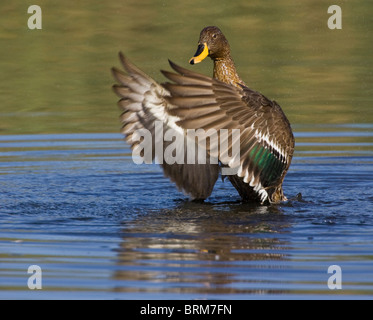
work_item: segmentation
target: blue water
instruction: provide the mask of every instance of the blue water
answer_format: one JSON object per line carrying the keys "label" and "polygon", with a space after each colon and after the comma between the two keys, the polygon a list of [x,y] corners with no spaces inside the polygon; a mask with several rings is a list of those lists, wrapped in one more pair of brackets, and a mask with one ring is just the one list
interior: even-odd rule
{"label": "blue water", "polygon": [[[292,200],[277,206],[259,206],[240,203],[237,193],[230,184],[219,179],[212,196],[203,204],[191,203],[165,178],[157,165],[135,165],[132,161],[131,152],[119,134],[81,134],[0,136],[0,299],[87,299],[180,299],[355,298],[373,298],[373,125],[350,125],[309,128],[294,126],[297,143],[295,157],[284,184],[285,194]],[[30,265],[39,265],[42,271],[42,289],[30,290],[27,285],[28,277],[27,270]],[[341,281],[342,289],[328,289],[328,267],[332,265],[339,265],[342,271]]]}

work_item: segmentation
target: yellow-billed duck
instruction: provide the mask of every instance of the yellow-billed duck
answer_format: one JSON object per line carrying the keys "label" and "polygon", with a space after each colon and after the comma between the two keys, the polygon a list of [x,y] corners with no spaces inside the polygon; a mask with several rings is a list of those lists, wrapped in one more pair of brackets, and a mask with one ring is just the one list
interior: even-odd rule
{"label": "yellow-billed duck", "polygon": [[[228,151],[212,154],[213,141],[206,145],[206,153],[218,157],[219,163],[195,164],[161,163],[165,176],[169,177],[179,189],[195,200],[203,200],[210,196],[220,171],[220,167],[236,169],[236,173],[227,176],[240,195],[243,201],[251,201],[275,203],[287,200],[283,193],[282,184],[291,162],[295,142],[289,121],[278,104],[246,86],[242,79],[238,76],[235,65],[231,56],[229,43],[218,27],[205,27],[201,32],[196,53],[189,62],[196,65],[208,56],[214,61],[213,78],[190,71],[170,62],[171,67],[177,72],[161,71],[171,82],[159,84],[132,64],[120,52],[120,59],[127,74],[115,68],[112,69],[114,76],[119,83],[112,88],[121,98],[118,103],[123,112],[121,118],[123,125],[122,131],[134,150],[140,142],[131,138],[138,129],[148,129],[153,137],[152,146],[154,151],[156,145],[161,145],[164,152],[172,142],[156,141],[157,122],[163,124],[163,133],[172,128],[180,141],[184,141],[185,160],[187,160],[187,129],[215,129],[218,133],[223,129],[228,129]],[[228,153],[233,151],[232,144],[238,142],[240,147],[237,156],[228,157]],[[232,133],[237,128],[240,134],[238,141]],[[157,155],[153,150],[152,159]]]}

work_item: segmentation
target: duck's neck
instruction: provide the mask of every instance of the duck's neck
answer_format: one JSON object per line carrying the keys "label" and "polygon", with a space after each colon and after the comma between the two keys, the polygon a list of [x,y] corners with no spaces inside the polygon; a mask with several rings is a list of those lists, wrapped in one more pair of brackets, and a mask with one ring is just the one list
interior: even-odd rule
{"label": "duck's neck", "polygon": [[237,87],[241,89],[242,88],[238,85],[240,84],[246,86],[242,79],[238,76],[235,65],[230,55],[227,56],[227,57],[219,59],[220,58],[214,59],[214,62],[213,77],[221,81],[232,85]]}

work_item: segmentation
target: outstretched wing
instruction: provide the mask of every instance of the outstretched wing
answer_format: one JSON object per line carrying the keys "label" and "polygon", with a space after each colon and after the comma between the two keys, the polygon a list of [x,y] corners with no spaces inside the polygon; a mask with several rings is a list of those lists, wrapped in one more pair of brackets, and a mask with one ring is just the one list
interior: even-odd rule
{"label": "outstretched wing", "polygon": [[181,119],[169,114],[169,109],[174,107],[164,98],[171,94],[163,87],[135,66],[120,52],[119,57],[126,73],[116,68],[112,68],[113,75],[119,84],[113,86],[114,90],[120,98],[118,105],[123,112],[121,116],[121,120],[123,125],[122,132],[125,136],[125,140],[130,144],[132,149],[138,149],[140,142],[135,135],[143,130],[150,131],[152,138],[152,158],[153,161],[156,156],[155,152],[156,146],[162,146],[162,153],[173,141],[163,141],[163,135],[156,134],[158,128],[161,123],[161,128],[164,134],[171,128],[176,141],[184,141],[184,147],[185,161],[181,163],[168,164],[160,159],[161,165],[166,176],[177,185],[178,188],[190,196],[194,199],[206,199],[211,193],[219,173],[219,168],[217,164],[186,164],[186,141],[185,130],[175,123]]}
{"label": "outstretched wing", "polygon": [[[175,107],[168,113],[181,119],[175,123],[185,129],[202,129],[207,130],[213,128],[220,133],[222,129],[228,129],[228,135],[219,134],[219,139],[212,140],[207,147],[210,152],[219,151],[218,157],[222,164],[237,169],[237,175],[242,181],[253,189],[261,201],[270,200],[273,192],[281,184],[288,169],[293,155],[294,145],[294,139],[289,122],[278,104],[268,99],[263,95],[244,86],[240,89],[212,78],[190,71],[170,62],[171,66],[177,73],[162,71],[165,76],[173,82],[162,85],[171,94],[165,99]],[[220,150],[216,144],[220,145],[227,141],[228,149]],[[239,154],[230,154],[237,144],[239,145]],[[233,134],[233,129],[239,129],[238,137]]]}

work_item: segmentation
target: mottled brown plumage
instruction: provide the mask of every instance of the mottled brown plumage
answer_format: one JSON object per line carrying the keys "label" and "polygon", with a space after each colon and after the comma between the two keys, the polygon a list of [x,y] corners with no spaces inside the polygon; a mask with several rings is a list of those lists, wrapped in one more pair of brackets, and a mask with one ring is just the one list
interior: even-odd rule
{"label": "mottled brown plumage", "polygon": [[[268,99],[260,93],[248,88],[238,75],[231,54],[227,39],[217,27],[206,27],[201,33],[196,54],[190,61],[191,65],[200,62],[209,55],[214,63],[213,79],[183,68],[171,62],[171,67],[177,72],[161,71],[171,81],[160,85],[131,64],[127,59],[121,56],[121,61],[129,76],[125,75],[117,69],[113,69],[114,75],[120,84],[113,87],[121,99],[118,104],[124,111],[122,115],[123,129],[127,141],[131,143],[130,139],[136,129],[145,128],[154,133],[154,121],[161,120],[166,128],[174,128],[186,139],[186,129],[216,129],[219,133],[218,138],[211,139],[205,150],[208,154],[219,159],[220,166],[236,170],[236,174],[227,176],[244,201],[252,201],[276,203],[287,199],[283,194],[282,183],[290,165],[294,149],[294,139],[289,122],[278,104]],[[178,164],[172,165],[162,164],[164,172],[178,187],[194,199],[204,199],[210,195],[218,175],[218,164],[202,164],[194,165]],[[217,154],[217,144],[225,138],[229,149]],[[229,157],[235,143],[239,144],[239,153]],[[228,131],[228,137],[223,138],[220,132],[223,128]],[[232,134],[234,129],[239,130],[239,138]]]}
{"label": "mottled brown plumage", "polygon": [[[172,94],[165,98],[173,108],[169,110],[170,114],[181,119],[176,123],[186,129],[194,129],[201,128],[207,130],[211,128],[217,130],[228,129],[228,141],[232,141],[231,128],[240,130],[240,160],[229,164],[229,157],[220,154],[219,159],[222,165],[237,169],[237,175],[229,175],[228,178],[245,201],[264,201],[277,202],[285,200],[282,189],[282,183],[291,161],[294,148],[294,141],[289,122],[277,103],[268,99],[261,94],[242,85],[236,87],[208,77],[197,74],[171,63],[172,68],[179,73],[162,72],[173,82],[162,85]],[[211,143],[209,150],[214,149],[215,145]],[[198,87],[194,84],[198,79]]]}
{"label": "mottled brown plumage", "polygon": [[[227,176],[244,200],[262,199],[277,203],[286,199],[283,193],[282,184],[290,165],[294,150],[295,140],[288,120],[279,105],[274,101],[270,100],[258,92],[248,88],[238,74],[231,55],[229,43],[219,28],[210,25],[201,31],[196,54],[190,61],[191,64],[201,62],[206,56],[200,57],[200,52],[207,49],[208,55],[214,62],[213,77],[238,89],[236,93],[231,87],[231,96],[219,97],[219,107],[227,112],[224,118],[231,120],[221,128],[239,128],[241,133],[241,146],[240,150],[241,166],[238,170],[246,170],[246,175],[239,171],[237,176]],[[190,121],[180,122],[181,126],[187,126],[191,128],[199,126],[209,127],[208,120],[202,123],[200,118],[196,118],[194,123]],[[233,102],[233,95],[239,95],[240,102]],[[261,194],[254,190],[260,184]],[[217,92],[213,85],[211,90]],[[266,157],[268,161],[265,166]],[[189,90],[184,86],[185,91]],[[211,108],[206,105],[206,109]],[[174,95],[171,89],[171,95]]]}
{"label": "mottled brown plumage", "polygon": [[[198,43],[200,50],[203,50],[204,46],[207,46],[208,50],[208,56],[214,61],[213,76],[214,78],[237,87],[241,84],[241,85],[245,85],[244,81],[240,78],[238,74],[233,60],[231,56],[230,46],[227,40],[224,35],[219,28],[212,26],[204,28],[201,32],[200,37]],[[195,56],[190,61],[191,64],[195,64]],[[197,63],[202,61],[204,59],[200,59]]]}

